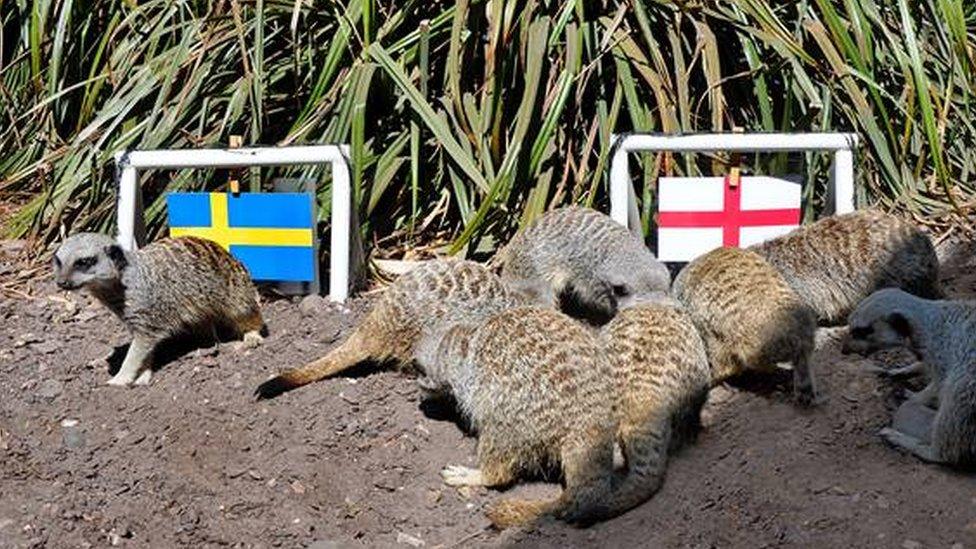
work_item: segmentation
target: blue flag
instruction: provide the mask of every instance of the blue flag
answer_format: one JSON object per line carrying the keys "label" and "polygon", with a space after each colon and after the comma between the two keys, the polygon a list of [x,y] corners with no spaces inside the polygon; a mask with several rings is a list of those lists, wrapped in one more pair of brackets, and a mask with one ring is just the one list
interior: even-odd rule
{"label": "blue flag", "polygon": [[166,196],[171,237],[194,236],[211,240],[219,244],[242,262],[255,281],[314,281],[316,273],[314,207],[314,196],[310,193],[245,193],[235,196],[228,193],[171,193]]}

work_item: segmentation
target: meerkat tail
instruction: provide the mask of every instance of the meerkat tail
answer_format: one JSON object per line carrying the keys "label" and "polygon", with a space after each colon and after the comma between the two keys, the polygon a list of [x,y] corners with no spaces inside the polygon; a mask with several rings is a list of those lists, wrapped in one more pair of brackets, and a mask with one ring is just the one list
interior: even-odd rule
{"label": "meerkat tail", "polygon": [[[587,474],[590,463],[583,463],[577,471],[585,482],[569,486],[571,478],[567,477],[567,488],[559,499],[548,500],[507,499],[500,502],[488,511],[487,516],[494,526],[499,529],[527,525],[547,515],[559,516],[571,522],[585,524],[609,519],[621,515],[646,501],[659,490],[663,482],[672,440],[671,418],[653,417],[642,421],[633,421],[621,426],[620,441],[627,463],[628,471],[625,477],[611,487],[606,479]],[[578,469],[575,464],[567,464],[573,469]]]}
{"label": "meerkat tail", "polygon": [[624,478],[617,483],[605,504],[600,508],[604,514],[597,518],[602,520],[620,515],[643,503],[652,497],[662,486],[672,444],[672,420],[668,417],[653,417],[637,422],[623,421],[620,427],[620,443],[627,465],[627,472]]}
{"label": "meerkat tail", "polygon": [[352,367],[361,362],[373,357],[369,343],[363,336],[363,330],[357,330],[346,341],[323,357],[297,368],[287,370],[263,383],[256,389],[255,394],[259,399],[266,399],[275,397],[283,393],[336,374]]}
{"label": "meerkat tail", "polygon": [[560,498],[545,500],[530,500],[514,498],[502,500],[490,507],[486,514],[489,520],[496,529],[503,529],[528,525],[547,515],[551,515],[559,506]]}
{"label": "meerkat tail", "polygon": [[486,514],[494,526],[500,529],[532,523],[546,516],[553,516],[572,523],[587,524],[620,514],[611,508],[613,496],[613,438],[598,440],[575,439],[564,442],[561,452],[562,469],[565,480],[565,487],[559,498],[532,500],[514,498],[503,500],[492,507]]}

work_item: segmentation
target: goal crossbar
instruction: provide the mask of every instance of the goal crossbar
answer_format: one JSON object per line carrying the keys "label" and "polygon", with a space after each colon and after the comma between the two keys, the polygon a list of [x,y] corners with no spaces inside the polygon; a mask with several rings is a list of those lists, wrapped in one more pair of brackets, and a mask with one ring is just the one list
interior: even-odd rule
{"label": "goal crossbar", "polygon": [[[713,133],[709,134],[638,134],[614,135],[611,140],[615,149],[611,160],[610,179],[611,218],[626,226],[634,195],[629,170],[629,155],[638,152],[790,152],[821,151],[833,153],[833,165],[831,179],[835,213],[846,213],[854,210],[854,175],[853,152],[858,142],[858,135],[851,133]],[[631,229],[638,220],[632,220]]]}
{"label": "goal crossbar", "polygon": [[145,235],[141,188],[138,181],[139,171],[153,169],[241,168],[246,167],[331,164],[332,173],[330,263],[329,296],[332,301],[343,302],[347,299],[349,290],[351,194],[348,145],[314,145],[304,146],[242,148],[227,149],[145,150],[122,151],[115,155],[115,160],[119,175],[117,207],[118,242],[125,250],[134,250],[144,243]]}

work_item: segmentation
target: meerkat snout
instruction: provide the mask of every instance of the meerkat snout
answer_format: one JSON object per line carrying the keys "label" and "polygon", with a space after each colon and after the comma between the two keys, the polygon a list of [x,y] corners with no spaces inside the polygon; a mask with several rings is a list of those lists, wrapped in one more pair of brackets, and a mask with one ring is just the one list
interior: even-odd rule
{"label": "meerkat snout", "polygon": [[863,301],[850,316],[848,323],[848,332],[842,341],[841,352],[846,355],[854,353],[865,356],[879,350],[904,346],[912,336],[912,328],[901,308],[918,298],[899,289],[887,288],[876,292]]}
{"label": "meerkat snout", "polygon": [[611,280],[609,285],[612,301],[617,312],[621,311],[642,303],[655,302],[666,296],[668,292],[643,279],[639,273],[634,281],[624,281],[616,282]]}
{"label": "meerkat snout", "polygon": [[65,240],[55,253],[52,263],[56,285],[62,290],[70,290],[116,282],[122,277],[120,272],[126,262],[125,253],[111,237],[94,233],[80,233]]}

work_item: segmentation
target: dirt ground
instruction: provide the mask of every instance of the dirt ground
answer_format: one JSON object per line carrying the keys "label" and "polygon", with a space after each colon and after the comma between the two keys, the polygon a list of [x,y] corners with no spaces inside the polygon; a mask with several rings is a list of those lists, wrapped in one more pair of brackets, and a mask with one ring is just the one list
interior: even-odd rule
{"label": "dirt ground", "polygon": [[[620,518],[582,530],[555,522],[500,533],[488,528],[483,509],[502,494],[486,490],[458,490],[442,485],[438,472],[447,463],[474,465],[475,439],[465,437],[448,415],[422,409],[413,379],[393,372],[368,372],[324,381],[263,403],[253,400],[252,389],[277,371],[318,356],[340,341],[368,305],[369,297],[356,299],[346,308],[314,300],[269,302],[264,309],[271,336],[256,350],[239,351],[232,342],[178,356],[157,373],[150,387],[122,389],[107,386],[109,363],[117,363],[128,341],[122,325],[86,295],[58,293],[43,270],[26,297],[8,289],[0,300],[0,547],[212,547],[482,546],[559,547],[815,547],[976,548],[976,476],[925,464],[885,446],[877,435],[901,397],[901,386],[861,370],[868,362],[838,354],[839,329],[821,329],[814,363],[826,401],[811,411],[794,408],[784,385],[760,392],[719,386],[711,395],[700,440],[672,459],[664,487],[652,500]],[[976,297],[976,246],[968,243],[944,247],[946,282],[954,297]],[[18,270],[15,261],[0,254],[0,277]],[[509,490],[551,493],[556,488],[535,484]]]}

